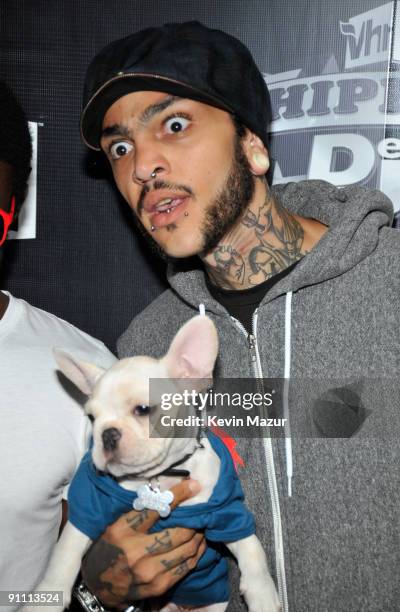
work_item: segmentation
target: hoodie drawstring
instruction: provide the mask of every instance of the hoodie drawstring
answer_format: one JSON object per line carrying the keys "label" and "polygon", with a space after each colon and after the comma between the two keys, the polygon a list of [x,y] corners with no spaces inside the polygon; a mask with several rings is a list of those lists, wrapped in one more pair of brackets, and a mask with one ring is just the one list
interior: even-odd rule
{"label": "hoodie drawstring", "polygon": [[[291,316],[292,290],[286,294],[285,303],[285,331],[284,354],[284,376],[283,399],[283,417],[286,419],[285,424],[285,452],[288,495],[290,498],[292,495],[293,460],[292,453],[292,445],[290,428],[289,409],[289,392],[290,380],[291,358]],[[199,304],[199,314],[205,316],[205,308],[204,304]]]}
{"label": "hoodie drawstring", "polygon": [[284,376],[283,399],[283,415],[286,420],[285,423],[285,446],[286,468],[288,492],[288,496],[291,497],[292,493],[293,461],[292,454],[292,446],[289,415],[289,392],[290,380],[291,358],[291,315],[292,293],[291,291],[286,294],[285,305],[285,333],[284,356]]}

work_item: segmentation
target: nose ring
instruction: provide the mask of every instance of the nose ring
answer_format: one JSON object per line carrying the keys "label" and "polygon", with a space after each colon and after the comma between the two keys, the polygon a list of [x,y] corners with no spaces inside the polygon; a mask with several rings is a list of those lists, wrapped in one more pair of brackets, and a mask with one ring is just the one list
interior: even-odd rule
{"label": "nose ring", "polygon": [[157,167],[151,172],[150,177],[151,179],[155,179],[157,175],[158,172],[163,170],[163,168],[161,167]]}
{"label": "nose ring", "polygon": [[142,184],[144,184],[151,180],[156,179],[157,175],[158,172],[163,170],[163,168],[161,167],[156,167],[150,174],[147,178],[141,178],[134,173],[134,180]]}

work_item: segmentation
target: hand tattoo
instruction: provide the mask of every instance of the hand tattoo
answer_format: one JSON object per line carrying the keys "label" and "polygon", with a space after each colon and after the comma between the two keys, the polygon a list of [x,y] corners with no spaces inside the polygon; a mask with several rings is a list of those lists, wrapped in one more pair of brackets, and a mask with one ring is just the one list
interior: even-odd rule
{"label": "hand tattoo", "polygon": [[149,514],[148,515],[148,510],[145,508],[134,516],[132,517],[127,517],[126,520],[129,526],[132,530],[135,530],[145,522],[148,518]]}
{"label": "hand tattoo", "polygon": [[173,568],[177,566],[177,564],[180,565],[184,563],[185,561],[183,557],[179,557],[178,559],[168,560],[165,559],[161,560],[162,565],[168,570]]}
{"label": "hand tattoo", "polygon": [[178,565],[172,573],[173,575],[178,576],[182,576],[189,572],[189,567],[187,563],[187,561],[184,561]]}
{"label": "hand tattoo", "polygon": [[[107,542],[101,538],[94,543],[83,561],[82,568],[82,575],[84,580],[90,591],[97,595],[107,606],[115,607],[124,599],[130,595],[130,589],[132,585],[133,576],[124,553],[121,549]],[[117,585],[114,585],[113,580],[115,576],[118,576]],[[136,591],[135,597],[137,599],[141,598]]]}
{"label": "hand tattoo", "polygon": [[146,548],[147,552],[151,554],[162,552],[166,552],[171,549],[172,545],[172,541],[170,535],[169,530],[165,530],[160,537],[156,533],[154,537],[155,542]]}

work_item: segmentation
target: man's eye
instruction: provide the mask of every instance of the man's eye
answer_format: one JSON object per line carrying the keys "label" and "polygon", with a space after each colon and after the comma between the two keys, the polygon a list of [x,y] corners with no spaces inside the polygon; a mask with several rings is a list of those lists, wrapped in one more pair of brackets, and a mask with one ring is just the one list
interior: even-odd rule
{"label": "man's eye", "polygon": [[123,142],[118,142],[113,144],[110,148],[109,151],[110,155],[113,160],[116,160],[126,155],[133,149],[133,145],[128,142],[122,141]]}
{"label": "man's eye", "polygon": [[189,119],[187,119],[183,117],[173,117],[169,119],[165,122],[166,131],[171,134],[180,132],[186,129],[190,123]]}

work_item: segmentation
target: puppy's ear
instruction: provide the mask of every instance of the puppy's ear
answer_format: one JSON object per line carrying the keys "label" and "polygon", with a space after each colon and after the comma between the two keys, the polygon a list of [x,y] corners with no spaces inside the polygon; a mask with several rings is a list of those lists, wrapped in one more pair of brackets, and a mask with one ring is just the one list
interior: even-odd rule
{"label": "puppy's ear", "polygon": [[86,395],[90,395],[97,381],[104,373],[105,369],[85,361],[77,359],[68,353],[58,348],[54,348],[53,353],[58,366],[62,373],[70,380]]}
{"label": "puppy's ear", "polygon": [[202,315],[198,315],[186,323],[178,332],[172,342],[168,352],[163,359],[167,368],[169,376],[176,379],[185,378],[190,378],[211,379],[214,366],[218,352],[218,337],[215,325],[207,316]]}

